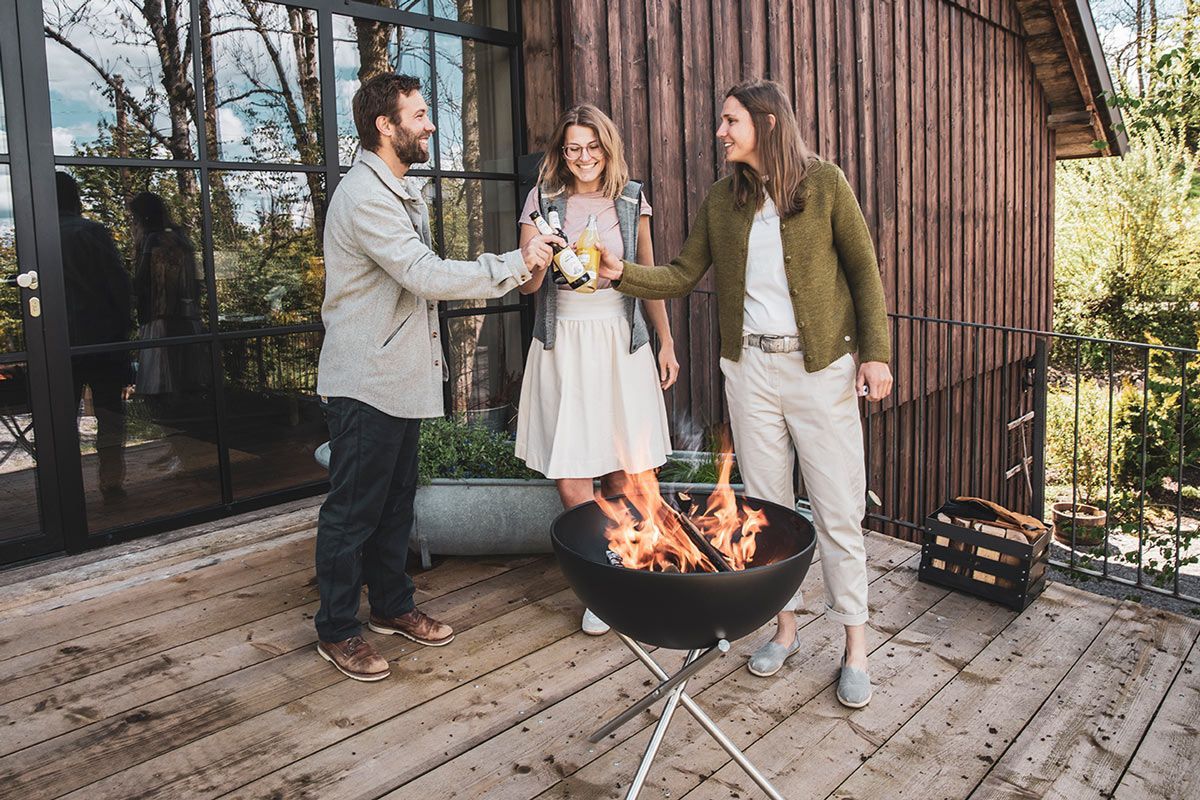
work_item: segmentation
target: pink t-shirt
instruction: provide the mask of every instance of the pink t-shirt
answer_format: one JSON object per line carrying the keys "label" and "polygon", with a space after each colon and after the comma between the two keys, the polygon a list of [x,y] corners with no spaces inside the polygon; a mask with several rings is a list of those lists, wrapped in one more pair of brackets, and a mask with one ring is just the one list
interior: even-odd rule
{"label": "pink t-shirt", "polygon": [[[605,248],[623,257],[624,253],[624,246],[614,201],[603,196],[599,192],[575,194],[568,196],[565,213],[562,223],[570,244],[574,244],[586,226],[589,215],[595,215],[602,243]],[[538,208],[536,187],[528,195],[519,219],[520,224],[534,226],[530,213]],[[641,200],[641,216],[652,216],[652,210],[643,193]]]}

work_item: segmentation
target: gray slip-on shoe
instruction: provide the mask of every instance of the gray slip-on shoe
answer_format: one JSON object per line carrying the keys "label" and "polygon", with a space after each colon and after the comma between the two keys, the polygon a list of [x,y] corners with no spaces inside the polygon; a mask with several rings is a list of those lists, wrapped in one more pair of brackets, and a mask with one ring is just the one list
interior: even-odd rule
{"label": "gray slip-on shoe", "polygon": [[786,647],[773,641],[769,641],[758,648],[751,656],[748,662],[748,670],[754,675],[761,677],[769,677],[775,675],[782,667],[786,659],[799,650],[798,635],[790,646]]}
{"label": "gray slip-on shoe", "polygon": [[592,636],[598,636],[606,633],[610,630],[610,626],[588,609],[585,610],[582,620],[581,629],[585,633]]}
{"label": "gray slip-on shoe", "polygon": [[845,656],[843,656],[836,696],[839,702],[846,707],[854,709],[865,707],[870,701],[873,693],[869,672],[845,666]]}

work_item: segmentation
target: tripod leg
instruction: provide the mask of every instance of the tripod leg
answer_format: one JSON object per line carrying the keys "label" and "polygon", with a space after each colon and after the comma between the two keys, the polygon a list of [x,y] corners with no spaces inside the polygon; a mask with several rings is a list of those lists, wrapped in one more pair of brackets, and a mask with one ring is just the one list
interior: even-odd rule
{"label": "tripod leg", "polygon": [[[664,706],[662,714],[655,728],[626,796],[626,800],[635,800],[643,787],[653,760],[665,736],[668,727],[686,687],[686,679],[671,691]],[[690,663],[697,658],[699,651],[691,651],[686,662]]]}
{"label": "tripod leg", "polygon": [[684,706],[696,720],[718,743],[729,755],[751,778],[771,800],[786,800],[758,769],[695,702],[689,695],[683,693],[680,699]]}

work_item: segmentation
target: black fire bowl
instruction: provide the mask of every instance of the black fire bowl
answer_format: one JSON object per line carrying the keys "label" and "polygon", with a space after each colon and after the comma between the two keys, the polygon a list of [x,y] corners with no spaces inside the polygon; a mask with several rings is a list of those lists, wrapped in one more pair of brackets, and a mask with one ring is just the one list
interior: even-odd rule
{"label": "black fire bowl", "polygon": [[[644,644],[680,650],[705,649],[724,639],[732,642],[754,631],[779,613],[801,584],[812,561],[816,537],[812,523],[796,511],[771,502],[738,495],[739,504],[766,512],[767,526],[757,534],[755,555],[744,570],[727,572],[659,573],[610,565],[606,553],[608,543],[605,534],[609,521],[594,500],[561,513],[552,524],[552,543],[562,571],[580,600],[614,629]],[[706,508],[708,494],[690,493],[697,508]]]}

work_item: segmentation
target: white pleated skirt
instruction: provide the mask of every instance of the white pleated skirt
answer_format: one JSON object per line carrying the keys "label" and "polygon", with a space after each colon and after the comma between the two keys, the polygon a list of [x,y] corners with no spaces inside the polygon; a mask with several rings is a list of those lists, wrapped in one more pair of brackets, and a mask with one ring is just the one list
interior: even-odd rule
{"label": "white pleated skirt", "polygon": [[629,354],[631,335],[622,295],[614,289],[602,289],[590,295],[560,290],[557,299],[555,345],[548,351],[535,339],[527,357],[519,407],[515,453],[531,468],[550,478],[594,478],[615,471],[640,472],[663,465],[671,449],[665,404],[650,343]]}

